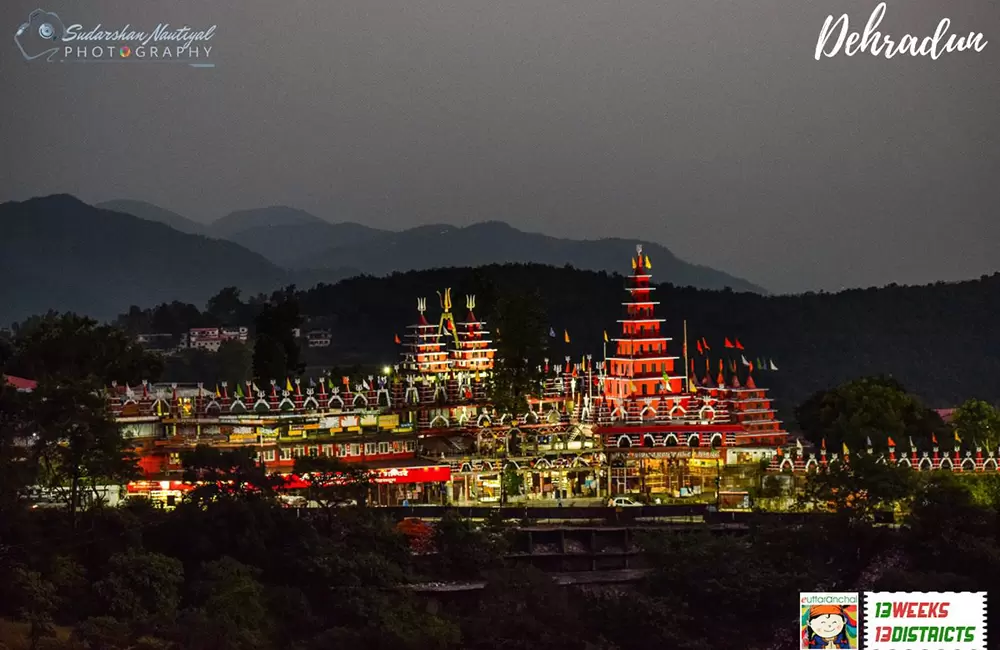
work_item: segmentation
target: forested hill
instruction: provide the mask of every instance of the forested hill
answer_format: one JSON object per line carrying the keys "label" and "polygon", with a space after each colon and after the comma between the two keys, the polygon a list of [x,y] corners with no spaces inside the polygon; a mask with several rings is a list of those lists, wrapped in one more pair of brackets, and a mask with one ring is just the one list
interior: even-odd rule
{"label": "forested hill", "polygon": [[[723,349],[724,338],[741,339],[748,360],[773,359],[778,372],[754,372],[758,384],[771,387],[785,409],[800,402],[811,393],[862,375],[883,373],[893,376],[933,407],[947,407],[972,397],[1000,402],[1000,331],[995,320],[1000,312],[1000,273],[975,281],[914,287],[892,287],[792,296],[763,296],[750,293],[718,292],[659,285],[654,293],[659,316],[666,319],[666,335],[674,337],[672,353],[682,357],[683,319],[687,320],[690,356],[697,359],[699,377],[704,373],[704,357],[698,355],[694,341],[704,336],[709,345],[713,375],[717,373],[719,356],[740,360],[740,351]],[[465,317],[465,293],[476,293],[476,315],[488,320],[496,297],[507,291],[539,290],[543,307],[557,336],[550,340],[553,360],[589,353],[601,359],[604,330],[613,338],[622,310],[624,280],[621,276],[536,265],[497,265],[472,269],[447,269],[402,273],[383,278],[361,277],[300,292],[302,311],[334,331],[337,357],[388,363],[400,352],[393,339],[417,318],[416,297],[428,297],[428,319],[439,318],[436,291],[452,286],[456,318]],[[564,331],[569,333],[570,344],[564,343]]]}

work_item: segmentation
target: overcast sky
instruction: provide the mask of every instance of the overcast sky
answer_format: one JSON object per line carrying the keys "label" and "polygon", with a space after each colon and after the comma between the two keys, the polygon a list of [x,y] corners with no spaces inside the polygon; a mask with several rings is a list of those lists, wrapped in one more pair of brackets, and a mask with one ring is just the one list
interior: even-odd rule
{"label": "overcast sky", "polygon": [[[157,22],[217,27],[211,70],[166,64],[77,65],[23,61],[12,40],[0,46],[0,143],[0,201],[66,191],[92,202],[124,197],[146,200],[198,220],[210,220],[236,209],[285,204],[334,220],[351,220],[395,230],[440,221],[459,225],[498,218],[526,230],[576,238],[618,236],[659,241],[685,259],[731,272],[778,292],[973,278],[1000,268],[1000,4],[993,0],[891,0],[881,30],[893,34],[931,35],[941,18],[951,18],[953,32],[983,31],[987,50],[946,55],[939,60],[858,56],[814,61],[813,53],[825,16],[847,12],[860,31],[877,3],[873,0],[364,0],[207,2],[203,0],[55,0],[43,6],[75,24],[153,28]],[[10,33],[43,1],[6,0],[2,11]]]}

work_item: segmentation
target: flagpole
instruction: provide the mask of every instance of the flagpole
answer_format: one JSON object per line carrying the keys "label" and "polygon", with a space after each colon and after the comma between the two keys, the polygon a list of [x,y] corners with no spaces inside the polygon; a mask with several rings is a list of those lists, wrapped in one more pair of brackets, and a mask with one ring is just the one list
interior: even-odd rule
{"label": "flagpole", "polygon": [[684,385],[681,392],[687,393],[690,388],[689,368],[687,334],[687,330],[686,319],[683,322],[683,342],[684,364],[685,373],[684,378]]}

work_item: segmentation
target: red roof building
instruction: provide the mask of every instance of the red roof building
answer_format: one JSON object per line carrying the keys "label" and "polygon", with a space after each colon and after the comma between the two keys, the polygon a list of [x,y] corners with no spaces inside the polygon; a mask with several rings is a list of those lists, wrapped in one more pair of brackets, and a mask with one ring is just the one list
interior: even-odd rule
{"label": "red roof building", "polygon": [[28,392],[35,390],[37,386],[37,382],[28,379],[7,375],[3,375],[5,382],[19,391]]}

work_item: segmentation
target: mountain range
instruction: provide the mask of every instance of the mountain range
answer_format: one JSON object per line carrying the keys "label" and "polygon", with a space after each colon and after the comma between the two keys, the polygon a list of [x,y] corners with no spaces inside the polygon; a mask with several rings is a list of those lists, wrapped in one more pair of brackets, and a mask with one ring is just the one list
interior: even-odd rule
{"label": "mountain range", "polygon": [[[177,214],[142,201],[109,201],[97,207],[129,213],[140,218],[163,223],[183,232],[204,235],[234,242],[265,257],[274,264],[292,271],[354,269],[362,273],[380,275],[390,272],[503,263],[539,263],[608,272],[628,272],[621,264],[631,256],[638,241],[622,239],[582,240],[565,239],[520,231],[503,222],[493,221],[462,227],[447,225],[424,225],[396,233],[351,222],[333,223],[301,210],[282,206],[236,211],[204,226]],[[661,245],[646,242],[644,250],[656,265],[658,276],[678,286],[766,293],[764,289],[745,280],[715,269],[686,262]]]}
{"label": "mountain range", "polygon": [[[0,271],[6,279],[0,292],[0,323],[6,324],[40,312],[70,310],[105,319],[131,307],[174,301],[202,304],[224,286],[239,286],[246,296],[293,284],[304,288],[362,274],[380,276],[395,272],[516,262],[574,266],[581,269],[625,273],[636,242],[622,239],[579,241],[523,232],[501,222],[486,222],[464,227],[430,224],[395,233],[349,222],[331,223],[299,209],[277,206],[233,212],[207,225],[143,201],[121,200],[89,205],[69,195],[55,195],[26,201],[0,204]],[[765,293],[762,288],[718,270],[685,262],[661,245],[644,245],[659,278],[680,286]]]}

